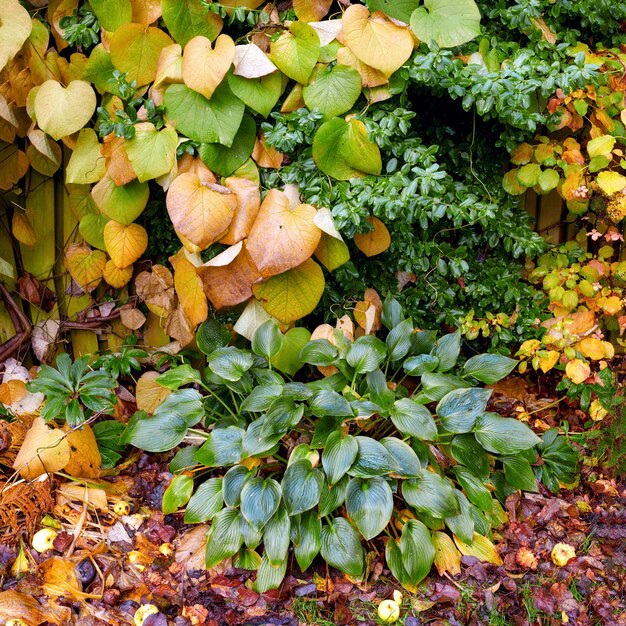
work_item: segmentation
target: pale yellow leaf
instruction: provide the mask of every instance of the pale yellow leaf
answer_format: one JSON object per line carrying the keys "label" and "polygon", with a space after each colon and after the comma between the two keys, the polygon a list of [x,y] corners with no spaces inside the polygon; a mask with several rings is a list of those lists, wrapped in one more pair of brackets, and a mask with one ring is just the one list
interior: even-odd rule
{"label": "pale yellow leaf", "polygon": [[235,44],[230,36],[222,34],[217,37],[213,48],[210,39],[202,36],[197,36],[191,39],[184,48],[182,66],[183,80],[188,87],[210,99],[218,85],[222,82],[234,60]]}

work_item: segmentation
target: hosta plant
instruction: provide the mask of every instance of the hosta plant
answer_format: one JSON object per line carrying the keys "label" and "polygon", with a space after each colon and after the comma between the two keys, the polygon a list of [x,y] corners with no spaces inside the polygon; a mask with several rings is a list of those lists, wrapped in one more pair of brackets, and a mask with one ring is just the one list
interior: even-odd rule
{"label": "hosta plant", "polygon": [[[435,562],[440,571],[458,571],[461,553],[500,563],[497,551],[486,536],[506,518],[500,502],[518,489],[536,491],[539,477],[553,490],[572,479],[577,455],[554,431],[539,439],[525,424],[489,410],[491,390],[481,385],[495,383],[512,371],[518,361],[498,355],[482,354],[460,363],[460,333],[447,334],[438,339],[433,331],[416,331],[395,300],[386,300],[381,317],[387,331],[385,339],[366,334],[351,342],[338,330],[328,339],[307,340],[306,331],[297,339],[281,332],[271,320],[256,330],[250,350],[201,342],[209,354],[203,374],[188,365],[177,366],[155,379],[153,392],[167,398],[151,414],[137,413],[125,433],[126,442],[149,451],[162,452],[188,442],[173,458],[170,468],[175,475],[163,498],[163,512],[172,513],[186,505],[184,520],[189,523],[210,523],[206,546],[206,566],[210,569],[230,557],[235,566],[257,571],[255,586],[258,592],[277,587],[285,575],[290,547],[301,570],[307,569],[317,555],[353,579],[365,577],[366,553],[362,540],[383,539],[370,545],[385,546],[386,563],[395,577],[408,589],[415,589]],[[325,374],[293,380],[291,374],[304,365],[319,367]]]}

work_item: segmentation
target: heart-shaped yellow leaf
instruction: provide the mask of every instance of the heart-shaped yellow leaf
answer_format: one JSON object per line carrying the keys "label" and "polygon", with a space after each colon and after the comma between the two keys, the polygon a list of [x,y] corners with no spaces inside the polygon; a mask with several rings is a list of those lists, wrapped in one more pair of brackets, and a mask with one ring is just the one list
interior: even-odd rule
{"label": "heart-shaped yellow leaf", "polygon": [[35,97],[34,105],[37,122],[40,128],[56,140],[63,138],[80,130],[88,123],[96,109],[96,94],[89,83],[81,80],[72,81],[65,89],[57,80],[47,80],[39,88]]}
{"label": "heart-shaped yellow leaf", "polygon": [[65,171],[65,177],[66,183],[75,184],[88,184],[97,182],[106,174],[106,161],[104,157],[101,153],[101,145],[94,130],[90,128],[84,128],[79,133],[77,142]]}
{"label": "heart-shaped yellow leaf", "polygon": [[159,57],[156,76],[154,81],[153,88],[157,88],[164,83],[183,83],[182,68],[182,47],[178,44],[172,44],[162,50]]}
{"label": "heart-shaped yellow leaf", "polygon": [[146,27],[142,24],[131,23],[122,25],[115,31],[110,40],[110,49],[111,61],[115,69],[127,74],[126,78],[128,82],[136,81],[139,86],[153,82],[156,76],[160,54],[164,48],[174,43],[170,37],[163,30],[153,27]]}
{"label": "heart-shaped yellow leaf", "polygon": [[104,240],[106,248],[114,264],[119,268],[127,268],[140,258],[147,247],[148,242],[148,238],[146,230],[138,224],[124,225],[111,219],[104,227]]}
{"label": "heart-shaped yellow leaf", "polygon": [[605,170],[599,173],[596,180],[598,185],[603,192],[608,195],[613,195],[623,190],[626,185],[626,177],[617,172]]}
{"label": "heart-shaped yellow leaf", "polygon": [[252,286],[263,278],[252,261],[242,242],[235,245],[230,247],[197,269],[199,275],[203,282],[205,293],[213,306],[218,310],[240,304],[252,297]]}
{"label": "heart-shaped yellow leaf", "polygon": [[138,178],[136,174],[126,152],[124,138],[115,136],[113,133],[104,139],[104,143],[101,147],[101,154],[105,158],[106,170],[110,179],[120,188]]}
{"label": "heart-shaped yellow leaf", "polygon": [[93,250],[83,243],[73,243],[67,249],[65,255],[65,265],[75,282],[88,294],[95,289],[102,279],[104,269],[107,260],[105,253],[99,250]]}
{"label": "heart-shaped yellow leaf", "polygon": [[30,16],[27,10],[20,4],[18,0],[2,0],[0,7],[0,71],[18,52],[31,33],[32,28],[32,24]]}
{"label": "heart-shaped yellow leaf", "polygon": [[372,88],[387,84],[388,80],[387,76],[381,71],[374,68],[366,64],[359,59],[349,47],[345,46],[337,50],[337,63],[351,67],[357,71],[361,77],[363,87],[367,87]]}
{"label": "heart-shaped yellow leaf", "polygon": [[229,35],[219,35],[213,48],[209,39],[203,36],[196,36],[188,42],[184,49],[182,65],[183,80],[188,87],[210,99],[218,85],[222,82],[234,60],[235,44]]}
{"label": "heart-shaped yellow leaf", "polygon": [[180,304],[191,324],[195,326],[206,320],[208,313],[208,309],[207,300],[203,290],[202,281],[199,276],[195,265],[188,258],[183,248],[174,256],[169,258],[174,270],[174,283]]}
{"label": "heart-shaped yellow leaf", "polygon": [[259,185],[256,183],[246,178],[241,178],[233,176],[226,179],[223,183],[236,194],[237,202],[235,212],[226,236],[220,239],[220,243],[228,245],[233,245],[247,237],[259,211],[261,202]]}
{"label": "heart-shaped yellow leaf", "polygon": [[185,173],[178,176],[172,183],[169,188],[166,199],[167,208],[175,229],[190,241],[203,249],[216,241],[225,234],[232,220],[238,197],[227,188],[203,181],[194,173]]}
{"label": "heart-shaped yellow leaf", "polygon": [[369,217],[368,221],[372,226],[372,230],[367,233],[363,233],[355,234],[354,239],[355,245],[368,257],[374,256],[382,253],[388,248],[391,242],[391,238],[389,232],[384,224],[377,217]]}
{"label": "heart-shaped yellow leaf", "polygon": [[261,273],[263,277],[270,277],[300,265],[313,254],[321,238],[321,231],[314,221],[317,210],[310,205],[300,204],[292,208],[288,196],[277,189],[271,189],[265,197],[249,236],[246,247],[253,261]]}
{"label": "heart-shaped yellow leaf", "polygon": [[364,6],[355,4],[348,7],[343,16],[343,41],[363,63],[381,71],[388,77],[401,67],[409,58],[413,52],[414,44],[413,37],[408,27],[398,25],[388,20],[384,14],[378,11],[370,16],[368,9]]}
{"label": "heart-shaped yellow leaf", "polygon": [[293,6],[294,10],[299,20],[305,22],[316,22],[322,19],[329,11],[332,4],[332,0],[293,0]]}
{"label": "heart-shaped yellow leaf", "polygon": [[161,403],[171,394],[171,390],[160,385],[156,380],[160,375],[157,371],[147,371],[138,379],[136,387],[136,400],[137,408],[146,412],[152,414]]}
{"label": "heart-shaped yellow leaf", "polygon": [[20,473],[23,478],[31,480],[45,473],[50,473],[58,471],[64,468],[70,459],[70,446],[62,430],[49,428],[41,417],[36,417],[31,427],[27,432],[18,454],[13,465],[14,469]]}
{"label": "heart-shaped yellow leaf", "polygon": [[104,269],[103,276],[106,283],[111,286],[118,289],[123,287],[129,282],[132,277],[133,271],[132,265],[124,268],[117,267],[110,259],[106,264]]}
{"label": "heart-shaped yellow leaf", "polygon": [[304,263],[279,275],[273,277],[262,283],[253,286],[253,294],[261,303],[266,312],[273,316],[283,323],[288,324],[305,316],[314,310],[323,294],[325,283],[321,267],[312,260],[308,258]]}

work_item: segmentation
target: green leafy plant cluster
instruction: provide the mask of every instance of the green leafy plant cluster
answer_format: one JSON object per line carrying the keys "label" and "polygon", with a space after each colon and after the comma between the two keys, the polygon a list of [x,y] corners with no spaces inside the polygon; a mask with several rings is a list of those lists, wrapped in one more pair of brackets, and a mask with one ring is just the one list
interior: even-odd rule
{"label": "green leafy plant cluster", "polygon": [[[362,541],[384,536],[387,563],[395,577],[406,587],[414,590],[434,564],[436,535],[457,558],[490,543],[484,538],[506,518],[500,503],[518,489],[536,491],[538,479],[556,493],[560,484],[573,482],[577,469],[577,453],[553,430],[540,439],[524,423],[487,410],[492,390],[482,387],[508,375],[518,362],[502,355],[481,354],[460,362],[460,332],[436,337],[435,331],[417,331],[396,300],[387,298],[381,316],[387,332],[384,339],[366,334],[351,342],[338,330],[331,339],[307,340],[305,330],[296,328],[283,335],[271,320],[257,329],[250,350],[227,345],[227,334],[199,328],[198,345],[207,355],[203,373],[186,363],[159,375],[156,383],[173,391],[151,416],[141,411],[132,418],[122,440],[147,451],[164,452],[187,442],[170,463],[175,476],[163,498],[164,513],[172,513],[186,505],[184,520],[191,523],[211,522],[206,545],[206,565],[210,568],[231,557],[235,566],[257,571],[255,587],[259,592],[278,587],[285,574],[290,546],[301,569],[307,569],[317,555],[355,580],[364,577],[366,557]],[[296,371],[311,372],[311,366],[322,368],[326,376],[293,380]],[[445,530],[453,533],[456,549],[451,539],[441,540]],[[490,558],[498,560],[492,545]]]}

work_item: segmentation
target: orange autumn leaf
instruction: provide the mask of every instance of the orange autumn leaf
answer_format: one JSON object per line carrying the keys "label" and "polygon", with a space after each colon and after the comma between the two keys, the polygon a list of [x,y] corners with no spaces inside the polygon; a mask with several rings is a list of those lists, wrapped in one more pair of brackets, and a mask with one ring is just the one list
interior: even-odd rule
{"label": "orange autumn leaf", "polygon": [[198,275],[196,266],[188,259],[184,251],[183,249],[173,257],[169,257],[174,269],[174,286],[179,299],[180,304],[191,324],[195,326],[206,320],[208,313],[207,299],[204,293],[203,288],[202,281]]}
{"label": "orange autumn leaf", "polygon": [[355,234],[354,239],[355,245],[368,257],[374,256],[382,253],[390,247],[391,239],[390,234],[386,227],[378,218],[372,216],[367,219],[372,226],[371,232]]}

